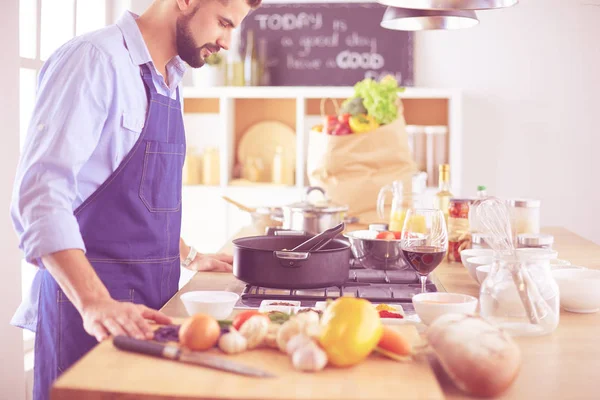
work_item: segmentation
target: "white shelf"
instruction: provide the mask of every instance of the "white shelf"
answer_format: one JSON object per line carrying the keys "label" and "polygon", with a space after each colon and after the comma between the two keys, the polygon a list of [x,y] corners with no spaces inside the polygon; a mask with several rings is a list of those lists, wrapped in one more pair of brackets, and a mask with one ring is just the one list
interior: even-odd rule
{"label": "white shelf", "polygon": [[[183,92],[184,98],[285,98],[289,99],[302,98],[306,99],[327,97],[334,98],[346,98],[352,96],[354,92],[352,87],[339,86],[325,87],[299,87],[295,86],[283,87],[272,87],[268,86],[262,87],[231,87],[224,86],[222,87],[209,87],[205,88],[193,87],[184,87]],[[460,90],[456,89],[424,88],[418,88],[410,87],[398,95],[402,98],[413,99],[422,99],[443,98],[450,99],[460,94]]]}

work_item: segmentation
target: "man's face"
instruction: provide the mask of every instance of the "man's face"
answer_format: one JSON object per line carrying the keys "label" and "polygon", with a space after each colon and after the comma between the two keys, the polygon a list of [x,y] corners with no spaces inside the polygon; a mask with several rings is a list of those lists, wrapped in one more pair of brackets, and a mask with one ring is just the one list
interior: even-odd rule
{"label": "man's face", "polygon": [[237,27],[250,11],[250,7],[245,0],[192,0],[177,19],[176,28],[176,39],[177,51],[180,58],[193,68],[198,68],[204,65],[206,59],[210,54],[218,52],[221,48],[228,49],[232,30]]}

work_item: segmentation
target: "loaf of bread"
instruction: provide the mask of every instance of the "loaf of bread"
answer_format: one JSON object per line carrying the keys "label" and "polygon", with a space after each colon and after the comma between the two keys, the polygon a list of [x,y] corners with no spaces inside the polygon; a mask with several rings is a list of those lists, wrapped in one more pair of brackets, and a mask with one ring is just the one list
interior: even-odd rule
{"label": "loaf of bread", "polygon": [[429,344],[436,354],[441,365],[458,388],[469,394],[482,397],[494,397],[506,390],[516,378],[521,364],[521,353],[519,348],[509,335],[481,318],[459,314],[447,314],[436,319],[428,329],[426,334]]}

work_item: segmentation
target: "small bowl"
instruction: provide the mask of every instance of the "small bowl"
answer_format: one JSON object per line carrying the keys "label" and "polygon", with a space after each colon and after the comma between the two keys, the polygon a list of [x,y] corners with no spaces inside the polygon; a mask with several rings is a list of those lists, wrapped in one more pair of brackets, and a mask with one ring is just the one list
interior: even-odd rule
{"label": "small bowl", "polygon": [[600,270],[596,270],[584,268],[579,268],[571,266],[571,268],[560,269],[552,271],[552,274],[559,287],[561,307],[567,311],[578,313],[594,313],[600,310]]}
{"label": "small bowl", "polygon": [[239,295],[235,293],[226,291],[192,291],[182,294],[180,297],[187,311],[190,316],[198,313],[202,313],[210,315],[218,320],[224,320],[231,314],[235,305],[239,298]]}
{"label": "small bowl", "polygon": [[480,284],[484,283],[483,282],[487,277],[491,269],[491,265],[483,265],[476,267],[476,273],[477,279]]}
{"label": "small bowl", "polygon": [[[560,259],[553,259],[549,260],[549,265],[551,270],[560,269],[565,268],[571,266],[571,264],[569,261]],[[579,267],[582,268],[584,267]]]}
{"label": "small bowl", "polygon": [[546,260],[557,259],[558,255],[557,251],[551,249],[535,248],[519,248],[515,250],[518,259],[525,261],[530,260]]}
{"label": "small bowl", "polygon": [[457,293],[435,292],[430,293],[421,293],[414,296],[412,300],[416,313],[425,325],[430,325],[435,319],[444,314],[450,313],[469,314],[474,314],[478,303],[478,299],[472,296]]}
{"label": "small bowl", "polygon": [[472,257],[491,256],[489,257],[494,256],[494,251],[491,249],[465,249],[460,252],[461,260],[466,269],[467,267],[466,260]]}
{"label": "small bowl", "polygon": [[480,257],[471,257],[466,260],[466,267],[469,273],[474,280],[478,281],[476,270],[477,267],[484,265],[490,265],[494,262],[494,258],[490,256],[484,256]]}

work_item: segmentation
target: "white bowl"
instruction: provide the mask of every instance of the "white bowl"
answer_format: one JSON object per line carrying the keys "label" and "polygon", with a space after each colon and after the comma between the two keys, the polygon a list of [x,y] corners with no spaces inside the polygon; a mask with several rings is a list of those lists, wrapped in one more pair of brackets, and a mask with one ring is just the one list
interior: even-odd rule
{"label": "white bowl", "polygon": [[491,269],[491,265],[481,265],[476,268],[476,273],[477,279],[480,284],[484,283],[483,282],[487,277]]}
{"label": "white bowl", "polygon": [[480,257],[471,257],[466,260],[466,267],[469,273],[474,280],[478,281],[476,270],[477,267],[484,265],[491,265],[494,261],[494,257],[488,256],[484,256]]}
{"label": "white bowl", "polygon": [[593,313],[600,310],[600,270],[596,270],[584,268],[565,268],[552,271],[552,274],[559,287],[560,295],[560,303],[563,309],[567,311],[581,313]]}
{"label": "white bowl", "polygon": [[551,249],[535,248],[519,248],[515,250],[516,254],[519,259],[524,261],[529,260],[546,260],[557,259],[558,255],[557,251]]}
{"label": "white bowl", "polygon": [[192,291],[182,294],[180,297],[187,311],[190,316],[198,313],[202,313],[210,315],[218,320],[224,320],[231,314],[235,305],[239,298],[239,295],[235,293],[226,291]]}
{"label": "white bowl", "polygon": [[[560,259],[553,259],[549,260],[549,263],[551,270],[564,268],[567,267],[571,266],[571,264],[569,261]],[[580,267],[578,268],[582,268],[584,267]]]}
{"label": "white bowl", "polygon": [[491,249],[465,249],[460,252],[461,260],[461,261],[465,267],[466,268],[467,268],[466,261],[468,258],[474,257],[487,256],[493,256],[495,252]]}
{"label": "white bowl", "polygon": [[473,314],[477,307],[478,299],[472,296],[457,293],[435,292],[430,293],[421,293],[414,296],[412,300],[416,313],[424,324],[429,325],[437,318],[442,315],[448,313]]}

